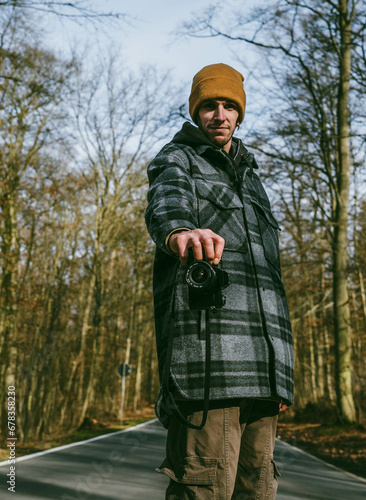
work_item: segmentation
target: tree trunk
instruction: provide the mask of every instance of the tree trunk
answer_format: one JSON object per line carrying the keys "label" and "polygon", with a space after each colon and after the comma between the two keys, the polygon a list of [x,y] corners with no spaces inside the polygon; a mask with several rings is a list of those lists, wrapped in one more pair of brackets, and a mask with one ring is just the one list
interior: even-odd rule
{"label": "tree trunk", "polygon": [[[314,338],[314,329],[315,313],[312,313],[309,317],[307,322],[308,324],[309,340],[310,371],[311,391],[310,400],[315,403],[318,401],[317,384],[317,368],[315,358],[315,352],[316,348]],[[312,301],[310,301],[310,306],[313,307]]]}
{"label": "tree trunk", "polygon": [[79,376],[78,401],[80,404],[83,400],[83,396],[85,383],[85,372],[86,350],[86,341],[90,325],[89,323],[92,301],[93,300],[96,277],[94,273],[92,273],[91,278],[89,284],[87,296],[87,300],[83,316],[83,321],[81,335],[81,342],[80,349],[77,362],[80,363]]}
{"label": "tree trunk", "polygon": [[[17,393],[17,363],[18,353],[16,321],[17,317],[17,296],[19,252],[19,243],[16,208],[17,204],[13,194],[6,194],[0,198],[0,204],[2,211],[2,215],[4,219],[2,241],[0,252],[3,261],[2,276],[0,287],[1,292],[0,297],[0,360],[5,369],[1,373],[2,376],[0,382],[2,388],[0,402],[0,422],[4,430],[7,425],[6,419],[7,417],[5,399],[8,387],[14,387]],[[5,186],[10,190],[14,186]],[[14,191],[16,194],[16,187]]]}
{"label": "tree trunk", "polygon": [[337,116],[338,120],[338,137],[339,169],[337,177],[337,199],[335,219],[333,263],[334,308],[335,330],[336,376],[336,384],[337,404],[341,420],[347,422],[356,422],[356,415],[352,391],[351,362],[351,333],[349,300],[347,283],[348,271],[347,239],[349,204],[350,168],[349,120],[348,101],[351,66],[351,24],[348,14],[348,0],[339,0],[339,23],[341,35],[341,49],[339,61],[340,79],[339,83]]}
{"label": "tree trunk", "polygon": [[138,287],[138,317],[136,323],[136,346],[137,354],[136,371],[134,391],[133,406],[134,413],[136,412],[138,403],[141,401],[142,370],[143,343],[143,323],[142,298],[142,289],[143,283],[141,279],[140,279]]}
{"label": "tree trunk", "polygon": [[16,332],[15,326],[17,310],[17,298],[16,294],[17,290],[18,276],[19,249],[16,208],[17,202],[11,194],[5,197],[3,208],[5,224],[5,230],[2,236],[3,240],[2,251],[4,262],[4,267],[2,272],[0,320],[0,336],[2,348],[5,345],[6,357],[6,362],[5,381],[1,383],[5,388],[12,386],[16,387],[16,369],[17,355]]}
{"label": "tree trunk", "polygon": [[358,270],[359,279],[360,287],[360,292],[362,304],[363,318],[365,326],[366,328],[366,295],[365,290],[363,273],[361,267],[359,267]]}

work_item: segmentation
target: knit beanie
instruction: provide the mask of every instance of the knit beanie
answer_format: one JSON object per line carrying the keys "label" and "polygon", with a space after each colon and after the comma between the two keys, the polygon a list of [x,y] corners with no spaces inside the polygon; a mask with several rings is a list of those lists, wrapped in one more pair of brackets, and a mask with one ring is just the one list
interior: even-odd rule
{"label": "knit beanie", "polygon": [[189,112],[194,122],[197,123],[197,115],[200,105],[205,101],[211,99],[219,99],[221,98],[230,100],[237,103],[239,115],[238,120],[240,124],[243,120],[245,111],[246,97],[243,87],[244,76],[233,68],[225,64],[220,63],[206,66],[197,73],[193,79],[191,93],[189,99]]}

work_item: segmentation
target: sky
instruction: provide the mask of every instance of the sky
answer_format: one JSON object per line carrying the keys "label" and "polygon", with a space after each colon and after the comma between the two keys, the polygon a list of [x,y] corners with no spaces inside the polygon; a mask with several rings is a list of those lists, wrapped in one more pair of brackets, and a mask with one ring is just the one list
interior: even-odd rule
{"label": "sky", "polygon": [[[246,68],[238,62],[233,50],[233,46],[218,38],[200,39],[188,38],[178,39],[175,33],[182,22],[189,20],[216,2],[212,0],[135,0],[131,1],[121,0],[103,0],[103,6],[96,0],[90,0],[90,4],[95,6],[99,10],[125,13],[130,16],[130,21],[127,25],[122,20],[118,26],[112,27],[107,22],[106,27],[95,32],[91,27],[87,28],[64,20],[62,24],[57,20],[53,23],[49,35],[49,40],[52,46],[62,51],[76,43],[80,47],[87,43],[88,48],[92,47],[99,48],[117,47],[130,69],[137,69],[145,64],[151,64],[162,70],[171,69],[173,79],[187,87],[187,99],[189,94],[191,82],[194,74],[206,65],[221,62],[234,66],[246,76],[245,72]],[[254,55],[247,46],[245,56],[249,64],[253,59]],[[246,8],[254,4],[256,0],[245,0]],[[247,78],[244,85],[250,84]],[[237,3],[243,5],[243,1]]]}
{"label": "sky", "polygon": [[[135,0],[132,7],[131,3],[126,11],[141,18],[141,21],[136,21],[135,27],[128,28],[126,37],[121,36],[121,42],[126,48],[126,52],[130,58],[145,63],[153,63],[174,68],[177,76],[183,78],[194,74],[205,65],[217,62],[226,62],[232,59],[231,50],[222,41],[210,39],[198,39],[186,38],[178,40],[175,33],[181,22],[190,19],[192,15],[208,7],[212,2],[205,0],[187,0],[183,1],[161,0],[156,1],[140,0]],[[125,3],[111,0],[105,5],[113,4],[117,5]]]}
{"label": "sky", "polygon": [[[239,62],[234,52],[234,46],[220,38],[197,39],[191,38],[177,39],[175,33],[182,22],[190,20],[213,4],[217,4],[216,0],[90,0],[90,4],[98,10],[126,13],[130,16],[131,21],[127,24],[122,21],[116,27],[106,21],[104,28],[96,32],[86,23],[79,25],[66,20],[62,22],[58,19],[47,19],[48,42],[53,49],[67,51],[75,42],[81,47],[87,45],[89,53],[93,53],[93,47],[97,58],[99,48],[106,50],[109,47],[117,48],[129,68],[137,70],[145,64],[151,64],[163,71],[167,69],[172,69],[171,78],[183,86],[188,101],[192,79],[195,73],[208,64],[221,62],[231,65],[244,74],[245,79],[244,86],[247,96],[245,119],[238,134],[244,141],[251,128],[263,117],[266,121],[265,107],[270,109],[272,101],[264,96],[268,95],[266,83],[251,74],[251,69],[263,65],[263,60],[259,59],[257,53],[248,45],[240,44],[239,53],[243,62]],[[242,12],[247,13],[259,3],[265,6],[273,4],[273,0],[230,0],[229,5],[239,5]],[[227,6],[228,2],[224,2],[221,7]],[[259,87],[262,91],[258,92]]]}

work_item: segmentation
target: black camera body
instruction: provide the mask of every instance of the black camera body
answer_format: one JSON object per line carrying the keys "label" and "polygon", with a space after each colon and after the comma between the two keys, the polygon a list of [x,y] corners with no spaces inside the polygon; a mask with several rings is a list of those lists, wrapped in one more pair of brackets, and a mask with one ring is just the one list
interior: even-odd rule
{"label": "black camera body", "polygon": [[189,306],[191,310],[196,310],[222,308],[225,304],[225,297],[221,291],[229,286],[229,276],[227,272],[214,265],[211,265],[205,261],[194,261],[187,269],[185,278],[188,285],[189,297]]}

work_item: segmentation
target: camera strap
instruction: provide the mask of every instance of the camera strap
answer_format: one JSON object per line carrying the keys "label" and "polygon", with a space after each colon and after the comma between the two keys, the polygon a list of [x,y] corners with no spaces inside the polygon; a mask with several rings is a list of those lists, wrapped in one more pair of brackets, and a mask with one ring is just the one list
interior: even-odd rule
{"label": "camera strap", "polygon": [[[174,295],[173,293],[168,329],[168,340],[166,357],[166,361],[163,379],[163,394],[164,402],[166,406],[182,424],[190,428],[200,430],[203,428],[206,422],[209,408],[210,377],[211,365],[211,340],[208,317],[209,310],[201,310],[201,318],[205,312],[206,320],[206,329],[205,336],[206,340],[205,353],[205,367],[204,394],[203,415],[200,425],[195,425],[188,421],[179,408],[170,389],[170,370],[173,350],[174,330]],[[202,320],[200,323],[200,330],[202,327]]]}

